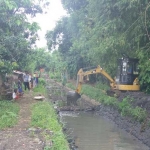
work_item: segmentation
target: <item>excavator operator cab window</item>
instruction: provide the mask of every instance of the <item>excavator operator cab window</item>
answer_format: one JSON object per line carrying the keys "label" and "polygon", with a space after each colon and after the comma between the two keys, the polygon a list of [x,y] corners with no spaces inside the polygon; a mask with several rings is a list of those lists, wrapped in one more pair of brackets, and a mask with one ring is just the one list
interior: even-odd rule
{"label": "excavator operator cab window", "polygon": [[132,64],[129,62],[127,64],[127,74],[132,74],[133,68]]}
{"label": "excavator operator cab window", "polygon": [[138,59],[132,58],[128,58],[124,57],[126,58],[119,59],[120,69],[120,76],[118,72],[118,78],[116,79],[120,79],[116,81],[120,81],[117,83],[121,84],[125,84],[132,85],[135,79],[138,75]]}
{"label": "excavator operator cab window", "polygon": [[127,71],[127,62],[123,62],[122,70],[122,74],[125,75]]}
{"label": "excavator operator cab window", "polygon": [[139,68],[138,63],[135,63],[133,69],[133,73],[134,75],[138,75],[139,73]]}

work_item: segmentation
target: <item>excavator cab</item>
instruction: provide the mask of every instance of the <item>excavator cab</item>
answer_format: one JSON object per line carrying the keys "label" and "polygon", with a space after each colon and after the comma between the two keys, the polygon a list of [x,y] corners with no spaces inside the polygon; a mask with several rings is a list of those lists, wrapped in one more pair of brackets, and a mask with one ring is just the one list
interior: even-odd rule
{"label": "excavator cab", "polygon": [[124,87],[125,88],[121,89],[118,87],[119,90],[132,90],[133,88],[133,92],[135,90],[139,90],[139,87],[140,86],[136,86],[138,89],[137,89],[132,86],[132,89],[129,88],[129,89],[128,88],[128,86],[133,85],[134,82],[137,78],[139,74],[139,70],[138,65],[139,60],[135,58],[131,58],[126,57],[118,59],[118,64],[117,73],[116,80],[115,78],[116,85],[124,85]]}

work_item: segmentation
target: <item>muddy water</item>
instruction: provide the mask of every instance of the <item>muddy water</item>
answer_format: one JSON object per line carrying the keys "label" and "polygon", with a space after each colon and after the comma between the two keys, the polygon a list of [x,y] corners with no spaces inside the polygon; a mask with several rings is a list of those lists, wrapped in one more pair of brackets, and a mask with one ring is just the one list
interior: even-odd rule
{"label": "muddy water", "polygon": [[68,136],[75,137],[75,142],[78,147],[78,150],[150,150],[147,147],[138,141],[133,137],[127,133],[117,128],[117,126],[108,120],[105,119],[93,113],[73,113],[61,112],[62,120],[65,123],[68,130]]}

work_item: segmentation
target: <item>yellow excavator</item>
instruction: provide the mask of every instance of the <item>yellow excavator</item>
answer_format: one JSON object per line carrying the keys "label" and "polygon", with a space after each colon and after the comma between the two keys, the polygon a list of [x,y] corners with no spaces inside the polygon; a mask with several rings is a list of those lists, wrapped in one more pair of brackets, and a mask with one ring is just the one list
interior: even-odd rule
{"label": "yellow excavator", "polygon": [[138,77],[139,72],[138,65],[138,59],[134,58],[125,57],[118,59],[118,63],[117,74],[114,80],[99,64],[97,67],[83,68],[80,69],[77,74],[77,81],[76,90],[74,91],[69,91],[67,94],[67,102],[70,101],[75,101],[79,98],[81,97],[80,94],[83,82],[84,82],[85,76],[87,80],[88,78],[88,76],[92,74],[101,74],[107,78],[110,82],[110,86],[112,90],[127,91],[139,91],[140,89],[139,81],[137,77]]}

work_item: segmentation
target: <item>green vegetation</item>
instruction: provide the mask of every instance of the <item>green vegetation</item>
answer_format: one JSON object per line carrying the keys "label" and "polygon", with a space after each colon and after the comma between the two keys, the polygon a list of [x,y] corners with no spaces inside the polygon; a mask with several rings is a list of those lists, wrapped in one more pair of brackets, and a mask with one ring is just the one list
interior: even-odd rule
{"label": "green vegetation", "polygon": [[46,82],[44,78],[39,78],[39,84],[43,86],[47,85],[46,84]]}
{"label": "green vegetation", "polygon": [[39,83],[38,84],[34,89],[33,87],[33,92],[35,92],[35,94],[38,93],[45,95],[46,95],[46,89],[45,88],[46,82],[43,78],[39,78]]}
{"label": "green vegetation", "polygon": [[0,33],[0,75],[3,76],[7,73],[11,73],[13,71],[12,70],[16,69],[24,71],[28,71],[32,74],[35,70],[39,70],[41,68],[45,68],[46,72],[50,70],[51,58],[52,57],[49,52],[46,52],[44,48],[37,48],[36,43],[39,39],[37,31],[40,30],[40,26],[35,22],[31,22],[31,18],[35,17],[37,14],[41,14],[46,12],[47,7],[50,3],[46,0],[40,0],[36,2],[32,0],[27,0],[23,1],[17,0],[1,0],[0,3],[0,28],[1,26]]}
{"label": "green vegetation", "polygon": [[[32,72],[41,68],[45,68],[45,70],[49,72],[52,79],[61,80],[61,74],[67,72],[71,78],[76,77],[77,72],[80,68],[98,65],[99,64],[106,70],[111,77],[115,77],[117,65],[116,63],[118,58],[122,58],[123,54],[139,59],[140,83],[143,91],[150,92],[150,78],[149,74],[150,70],[149,68],[150,64],[149,57],[150,59],[150,39],[149,35],[150,31],[150,9],[148,0],[143,1],[137,0],[112,0],[114,1],[106,0],[97,1],[87,0],[76,0],[75,2],[68,0],[62,0],[63,7],[64,7],[69,15],[62,18],[57,24],[53,31],[48,31],[46,35],[48,49],[53,53],[46,52],[45,48],[37,48],[36,44],[39,39],[38,34],[37,34],[41,27],[35,22],[31,23],[28,19],[47,11],[47,7],[49,4],[48,0],[39,0],[38,3],[31,0],[22,1],[16,0],[2,0],[0,3],[0,28],[1,26],[0,35],[0,75],[5,75],[5,73],[11,73],[13,69]],[[54,49],[58,49],[58,51],[54,51]]]}
{"label": "green vegetation", "polygon": [[[47,146],[43,148],[45,149],[43,150],[69,150],[68,142],[67,142],[66,138],[63,133],[62,128],[62,127],[59,122],[55,111],[51,104],[47,102],[39,102],[32,106],[32,107],[31,126],[35,127],[39,127],[42,129],[46,129],[51,131],[52,133],[52,135],[45,133],[43,133],[43,135],[47,141],[48,140],[53,141],[52,147]],[[33,89],[36,95],[37,92],[42,94],[45,95],[46,95],[46,91],[45,87],[46,83],[44,79],[43,78],[39,78],[39,82],[38,86]]]}
{"label": "green vegetation", "polygon": [[50,78],[55,80],[59,82],[61,81],[61,76],[60,71],[58,72],[50,72]]}
{"label": "green vegetation", "polygon": [[68,83],[65,85],[74,90],[75,90],[75,86],[71,83]]}
{"label": "green vegetation", "polygon": [[43,129],[47,129],[51,131],[52,131],[53,134],[51,136],[45,135],[48,139],[53,141],[53,144],[51,148],[49,147],[45,147],[45,150],[69,150],[68,144],[66,138],[63,133],[62,130],[62,126],[59,124],[58,119],[56,113],[52,107],[48,102],[38,102],[37,104],[33,105],[32,110],[31,126],[35,127],[39,127]]}
{"label": "green vegetation", "polygon": [[[146,121],[144,120],[148,117],[147,116],[146,110],[142,109],[142,108],[137,106],[134,108],[131,103],[134,100],[129,97],[128,96],[121,101],[118,101],[115,97],[111,97],[107,95],[106,94],[103,90],[93,87],[89,85],[83,85],[82,88],[81,94],[84,94],[88,96],[93,99],[97,100],[98,101],[105,105],[110,106],[112,106],[118,109],[122,116],[127,116],[131,117],[136,120],[140,122]],[[74,90],[74,86],[70,83],[68,84],[66,85]]]}
{"label": "green vegetation", "polygon": [[146,121],[144,120],[148,117],[147,116],[146,110],[143,109],[137,106],[134,108],[132,106],[130,102],[132,99],[128,97],[124,98],[121,103],[120,101],[119,103],[118,101],[117,106],[119,110],[123,116],[130,116],[134,118],[136,120],[140,122]]}
{"label": "green vegetation", "polygon": [[18,104],[8,101],[0,101],[0,129],[3,129],[7,127],[11,127],[15,125],[16,123],[17,125],[18,118],[19,108]]}
{"label": "green vegetation", "polygon": [[35,93],[39,93],[45,95],[46,94],[46,90],[44,86],[39,84],[39,85],[34,88],[33,90]]}
{"label": "green vegetation", "polygon": [[2,0],[0,3],[0,28],[1,26],[0,33],[0,51],[1,49],[0,58],[0,73],[2,74],[9,73],[14,69],[27,69],[31,71],[35,67],[33,61],[33,56],[35,48],[35,43],[38,38],[37,32],[40,28],[38,24],[35,22],[28,21],[28,18],[31,17],[36,16],[36,14],[42,13],[42,7],[45,2],[40,2],[39,0],[39,4],[37,4],[31,0],[28,0],[20,2],[20,0]]}
{"label": "green vegetation", "polygon": [[53,64],[53,68],[57,68],[58,64],[63,63],[67,70],[71,78],[76,77],[77,71],[81,68],[100,65],[108,72],[113,79],[116,74],[117,65],[116,63],[118,58],[120,58],[124,55],[139,59],[140,79],[140,83],[143,91],[150,92],[150,78],[149,74],[150,70],[150,60],[149,62],[150,54],[150,19],[149,21],[150,13],[150,8],[148,0],[143,1],[139,0],[102,0],[98,1],[88,0],[78,0],[74,1],[66,0],[62,0],[63,7],[64,7],[69,15],[62,18],[57,24],[53,31],[47,32],[46,36],[49,50],[51,51],[55,48],[58,48],[59,56],[57,63]]}
{"label": "green vegetation", "polygon": [[101,82],[97,82],[95,85],[96,88],[106,91],[110,89],[110,88],[111,87],[106,84],[102,84]]}

